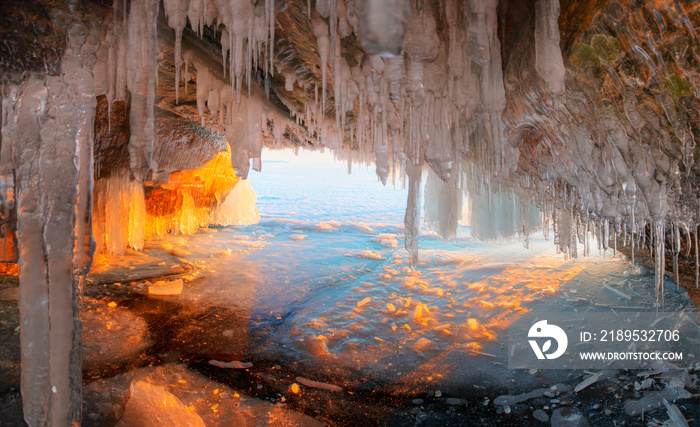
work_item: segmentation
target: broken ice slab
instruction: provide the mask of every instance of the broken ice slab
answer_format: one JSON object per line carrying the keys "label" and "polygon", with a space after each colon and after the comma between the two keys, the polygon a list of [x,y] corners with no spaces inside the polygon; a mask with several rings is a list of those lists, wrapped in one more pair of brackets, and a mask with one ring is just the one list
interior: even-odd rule
{"label": "broken ice slab", "polygon": [[183,283],[182,279],[176,279],[174,280],[166,280],[158,281],[150,285],[148,289],[149,294],[154,295],[181,295],[183,287]]}
{"label": "broken ice slab", "polygon": [[[85,386],[83,409],[85,416],[84,427],[102,427],[106,425],[153,427],[192,425],[204,425],[208,427],[246,426],[253,425],[305,426],[316,427],[324,424],[311,417],[288,409],[278,404],[254,398],[192,371],[182,364],[167,364],[156,367],[148,367],[131,371],[108,379],[94,381]],[[192,414],[198,416],[203,424],[181,424],[183,420],[197,419],[186,414]],[[160,397],[164,403],[171,403],[169,407],[163,404],[155,405],[149,399],[155,395]],[[150,408],[151,414],[134,413],[131,409]],[[148,415],[130,424],[133,415]],[[138,423],[142,420],[151,420],[157,416],[158,423]],[[137,394],[132,393],[132,384],[137,386]],[[182,417],[174,423],[169,422],[176,416]]]}
{"label": "broken ice slab", "polygon": [[130,251],[120,256],[96,256],[91,272],[87,275],[87,282],[95,284],[108,284],[141,281],[157,278],[178,277],[193,272],[195,267],[178,259],[164,251],[147,248],[144,253]]}

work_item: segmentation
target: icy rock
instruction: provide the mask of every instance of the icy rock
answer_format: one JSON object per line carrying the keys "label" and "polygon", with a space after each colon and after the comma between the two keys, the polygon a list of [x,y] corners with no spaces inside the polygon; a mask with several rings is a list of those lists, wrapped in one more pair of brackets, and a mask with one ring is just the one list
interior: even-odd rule
{"label": "icy rock", "polygon": [[142,381],[134,381],[131,385],[131,394],[123,417],[117,425],[119,427],[129,427],[133,426],[152,427],[170,426],[175,427],[205,427],[203,420],[196,412],[189,411],[176,396],[159,386]]}
{"label": "icy rock", "polygon": [[581,411],[573,407],[561,407],[554,410],[551,419],[551,427],[580,427],[589,426]]}
{"label": "icy rock", "polygon": [[466,400],[458,398],[448,398],[447,397],[446,402],[448,405],[462,405],[466,404]]}
{"label": "icy rock", "polygon": [[171,281],[159,281],[149,286],[148,289],[149,294],[156,295],[180,295],[182,291],[183,287],[183,283],[182,279],[176,279]]}
{"label": "icy rock", "polygon": [[548,422],[549,418],[548,414],[544,411],[540,409],[538,409],[533,412],[533,417],[539,421],[544,422]]}

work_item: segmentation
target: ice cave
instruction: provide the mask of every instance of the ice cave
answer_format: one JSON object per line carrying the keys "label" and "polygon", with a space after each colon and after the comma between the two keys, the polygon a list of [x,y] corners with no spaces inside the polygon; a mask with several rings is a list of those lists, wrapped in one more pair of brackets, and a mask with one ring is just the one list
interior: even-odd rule
{"label": "ice cave", "polygon": [[698,232],[700,209],[700,2],[695,0],[1,0],[0,5],[0,426],[405,426],[687,426],[700,424],[700,298]]}

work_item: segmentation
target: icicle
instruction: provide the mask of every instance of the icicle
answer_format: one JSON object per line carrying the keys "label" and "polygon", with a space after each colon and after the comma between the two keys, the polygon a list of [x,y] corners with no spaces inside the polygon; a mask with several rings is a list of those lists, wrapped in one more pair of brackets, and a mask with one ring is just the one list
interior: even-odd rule
{"label": "icicle", "polygon": [[182,65],[182,57],[181,53],[182,37],[183,31],[186,24],[187,16],[187,6],[188,0],[164,0],[163,2],[166,15],[168,18],[168,25],[175,30],[175,45],[174,49],[175,77],[175,85],[176,105],[179,101],[180,69]]}
{"label": "icicle", "polygon": [[655,266],[655,278],[656,302],[657,310],[661,306],[663,310],[664,286],[665,264],[665,241],[664,222],[661,220],[657,220],[653,222],[654,244]]}
{"label": "icicle", "polygon": [[322,121],[325,114],[326,89],[327,73],[327,64],[329,59],[330,49],[330,42],[328,34],[328,26],[320,19],[313,19],[313,30],[317,39],[318,51],[320,56],[322,72],[322,80],[321,103],[322,110],[320,116]]}
{"label": "icicle", "polygon": [[405,228],[405,247],[409,254],[410,265],[415,268],[418,262],[418,242],[420,227],[420,187],[422,172],[422,163],[417,165],[409,164],[406,167],[406,172],[409,178],[408,196],[405,216],[404,220]]}
{"label": "icicle", "polygon": [[158,0],[135,0],[130,3],[129,24],[129,64],[128,87],[131,94],[131,106],[130,119],[131,135],[129,144],[130,164],[136,178],[141,182],[149,169],[154,171],[158,169],[153,159],[154,141],[154,88],[157,71],[157,43],[156,39],[158,6]]}
{"label": "icicle", "polygon": [[274,57],[275,35],[275,4],[274,0],[266,0],[266,9],[268,13],[269,21],[269,45],[268,49],[269,51],[269,69],[273,71],[274,63]]}
{"label": "icicle", "polygon": [[536,69],[538,73],[543,79],[549,92],[556,97],[563,95],[564,91],[565,68],[560,48],[560,35],[558,21],[560,9],[559,0],[537,0],[535,8],[536,14],[535,34],[536,56]]}
{"label": "icicle", "polygon": [[677,289],[680,289],[679,264],[678,259],[681,248],[680,231],[677,223],[675,221],[672,226],[673,257],[673,272],[675,281],[677,285]]}

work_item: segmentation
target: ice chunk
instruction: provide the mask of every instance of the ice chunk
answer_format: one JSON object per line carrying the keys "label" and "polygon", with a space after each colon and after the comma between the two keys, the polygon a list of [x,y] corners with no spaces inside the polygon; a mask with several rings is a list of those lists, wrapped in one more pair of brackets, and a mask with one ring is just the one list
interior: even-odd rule
{"label": "ice chunk", "polygon": [[210,365],[222,368],[241,369],[246,369],[250,368],[254,365],[249,362],[244,362],[236,361],[224,362],[216,360],[210,360],[209,363]]}
{"label": "ice chunk", "polygon": [[183,283],[182,279],[176,279],[169,281],[158,281],[148,287],[149,294],[156,295],[181,295],[183,287]]}

